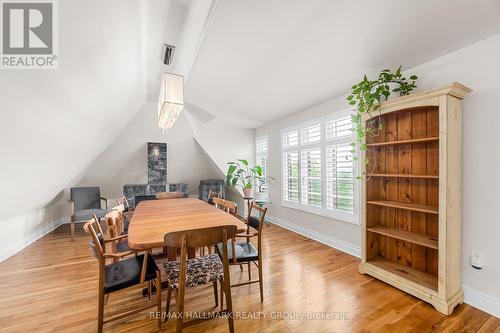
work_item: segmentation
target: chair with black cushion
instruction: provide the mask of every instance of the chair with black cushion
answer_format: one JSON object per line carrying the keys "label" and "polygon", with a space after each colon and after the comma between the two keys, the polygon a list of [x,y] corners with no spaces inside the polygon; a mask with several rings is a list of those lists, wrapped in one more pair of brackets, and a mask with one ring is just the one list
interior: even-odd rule
{"label": "chair with black cushion", "polygon": [[[163,276],[168,288],[166,311],[166,321],[169,317],[170,300],[173,292],[175,293],[177,307],[176,316],[177,320],[176,327],[176,332],[181,332],[184,327],[200,323],[200,319],[184,322],[184,303],[185,289],[188,288],[212,284],[214,289],[215,306],[218,307],[217,281],[221,283],[221,297],[225,293],[227,306],[226,310],[222,310],[222,298],[221,301],[221,312],[227,315],[230,332],[234,332],[234,328],[232,312],[232,303],[230,281],[228,255],[227,250],[227,241],[236,235],[237,228],[234,225],[222,226],[167,233],[164,238],[165,246],[177,248],[181,249],[180,257],[179,261],[163,261]],[[187,248],[193,248],[211,246],[219,243],[223,244],[221,255],[214,254],[191,259],[187,259]]]}
{"label": "chair with black cushion", "polygon": [[[74,241],[75,222],[88,221],[94,214],[99,218],[105,217],[108,208],[107,199],[100,196],[100,187],[74,187],[70,189],[70,198],[69,202],[70,206],[70,228],[71,240]],[[105,209],[102,208],[101,201],[104,201],[105,205]]]}
{"label": "chair with black cushion", "polygon": [[[148,252],[134,257],[123,259],[120,254],[105,252],[106,245],[110,240],[106,240],[99,224],[97,216],[85,223],[84,229],[90,237],[89,244],[92,250],[93,254],[97,259],[99,263],[98,317],[98,332],[101,333],[103,328],[103,324],[137,313],[142,312],[156,305],[158,313],[161,313],[161,273],[154,260]],[[123,289],[141,284],[150,281],[154,281],[157,291],[155,304],[148,304],[147,306],[135,309],[108,319],[104,321],[104,311],[105,299],[109,294]],[[113,259],[114,263],[106,264],[106,259]],[[158,317],[158,325],[161,329],[161,316]]]}
{"label": "chair with black cushion", "polygon": [[[229,261],[230,265],[240,265],[243,263],[247,263],[248,269],[248,275],[249,281],[233,285],[230,287],[236,287],[255,283],[259,283],[260,289],[260,294],[261,302],[263,302],[263,285],[262,250],[262,228],[264,224],[267,208],[262,208],[252,202],[249,209],[247,221],[247,231],[236,235],[234,239],[239,238],[245,238],[245,241],[238,241],[230,240],[227,245],[229,253]],[[251,263],[254,263],[258,268],[259,276],[258,280],[252,280],[251,275]],[[216,251],[220,255],[224,246],[220,242],[216,247]],[[257,236],[257,247],[249,240]],[[252,211],[256,211],[259,213],[259,217],[252,216]]]}
{"label": "chair with black cushion", "polygon": [[209,180],[202,180],[200,181],[199,190],[199,199],[209,203],[211,204],[211,201],[209,197],[209,192],[219,193],[218,197],[223,198],[225,198],[225,193],[224,180],[222,179],[211,179]]}

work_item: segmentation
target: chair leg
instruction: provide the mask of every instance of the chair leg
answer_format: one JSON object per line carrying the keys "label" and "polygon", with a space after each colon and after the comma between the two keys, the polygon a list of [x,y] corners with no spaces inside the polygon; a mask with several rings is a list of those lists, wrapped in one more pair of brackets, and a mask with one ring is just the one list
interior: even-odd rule
{"label": "chair leg", "polygon": [[248,266],[248,276],[250,282],[251,280],[251,262],[249,261],[247,262]]}
{"label": "chair leg", "polygon": [[243,271],[243,266],[241,263],[239,266],[241,271]]}
{"label": "chair leg", "polygon": [[172,289],[169,285],[167,293],[166,312],[165,322],[167,322],[169,318],[170,308],[171,299],[172,295]]}
{"label": "chair leg", "polygon": [[217,284],[217,280],[214,280],[213,283],[214,295],[215,303],[215,307],[219,306],[218,305],[218,297]]}
{"label": "chair leg", "polygon": [[104,314],[104,301],[105,297],[104,290],[102,289],[99,290],[98,303],[98,333],[102,333],[103,328]]}
{"label": "chair leg", "polygon": [[70,222],[70,232],[71,240],[73,243],[74,239],[75,227],[75,223],[72,218]]}
{"label": "chair leg", "polygon": [[223,307],[224,301],[223,302],[224,294],[224,288],[223,281],[221,278],[219,281],[221,285],[220,298],[220,307],[221,311],[223,311]]}
{"label": "chair leg", "polygon": [[232,306],[231,287],[229,283],[229,281],[225,280],[223,282],[224,287],[222,288],[225,289],[227,307],[228,323],[229,327],[229,331],[230,333],[234,333],[234,324],[232,310]]}
{"label": "chair leg", "polygon": [[157,307],[157,311],[159,315],[158,320],[158,326],[161,330],[162,319],[161,318],[162,313],[161,308],[161,275],[160,271],[157,271],[156,276],[157,274],[156,283],[156,297]]}
{"label": "chair leg", "polygon": [[184,306],[184,288],[180,287],[182,288],[177,289],[176,292],[177,312],[176,333],[181,333],[182,331],[183,326]]}
{"label": "chair leg", "polygon": [[261,304],[263,301],[263,282],[262,261],[260,258],[258,268],[259,278],[259,282],[260,292]]}

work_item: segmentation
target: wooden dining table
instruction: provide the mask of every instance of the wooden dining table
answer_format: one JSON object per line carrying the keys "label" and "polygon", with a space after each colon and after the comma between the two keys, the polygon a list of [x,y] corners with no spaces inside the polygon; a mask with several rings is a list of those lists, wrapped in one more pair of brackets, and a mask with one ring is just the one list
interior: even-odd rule
{"label": "wooden dining table", "polygon": [[[147,251],[156,248],[164,248],[164,234],[179,231],[184,231],[218,226],[231,225],[235,225],[240,233],[245,231],[247,227],[245,223],[232,215],[225,212],[201,200],[194,198],[179,198],[175,199],[155,200],[142,201],[135,209],[130,222],[128,230],[128,244],[130,249],[141,251]],[[168,248],[167,251],[169,260],[176,260],[176,249],[172,249]],[[191,257],[194,257],[194,249],[190,249],[187,254]]]}

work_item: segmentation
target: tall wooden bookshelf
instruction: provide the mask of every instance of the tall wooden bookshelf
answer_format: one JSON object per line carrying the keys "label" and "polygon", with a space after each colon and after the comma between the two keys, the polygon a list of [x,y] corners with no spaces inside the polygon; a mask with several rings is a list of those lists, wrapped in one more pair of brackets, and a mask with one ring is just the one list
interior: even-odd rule
{"label": "tall wooden bookshelf", "polygon": [[[389,100],[383,103],[378,121],[382,122],[382,129],[378,135],[366,138],[369,160],[368,175],[362,185],[362,262],[358,268],[361,273],[368,274],[427,302],[444,314],[451,314],[455,306],[463,302],[463,293],[461,285],[461,106],[463,97],[472,90],[458,83],[454,83],[442,88]],[[365,118],[365,124],[370,125]]]}

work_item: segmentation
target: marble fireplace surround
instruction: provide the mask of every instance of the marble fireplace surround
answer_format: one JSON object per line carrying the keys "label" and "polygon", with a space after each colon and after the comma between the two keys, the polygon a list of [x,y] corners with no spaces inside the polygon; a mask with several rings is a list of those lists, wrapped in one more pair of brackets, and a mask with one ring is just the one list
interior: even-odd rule
{"label": "marble fireplace surround", "polygon": [[167,184],[167,143],[151,142],[147,142],[148,184],[125,184],[123,187],[123,194],[127,199],[131,207],[135,207],[135,196],[152,196],[160,192],[183,192],[187,198],[188,192],[188,187],[186,183]]}

